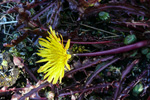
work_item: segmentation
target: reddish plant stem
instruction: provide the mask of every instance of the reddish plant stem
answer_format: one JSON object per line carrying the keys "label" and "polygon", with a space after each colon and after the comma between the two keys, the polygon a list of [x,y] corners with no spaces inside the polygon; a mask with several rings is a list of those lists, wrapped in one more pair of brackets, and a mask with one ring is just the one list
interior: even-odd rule
{"label": "reddish plant stem", "polygon": [[136,60],[135,60],[128,66],[126,68],[122,73],[121,79],[115,92],[114,96],[114,100],[117,100],[117,98],[121,90],[120,89],[122,88],[122,84],[126,76],[131,70],[139,61],[137,58]]}
{"label": "reddish plant stem", "polygon": [[139,63],[139,59],[135,59],[130,65],[126,67],[126,69],[122,72],[121,81],[123,81],[123,80],[126,76],[137,63]]}
{"label": "reddish plant stem", "polygon": [[51,84],[47,82],[46,82],[42,84],[41,83],[39,87],[33,89],[29,92],[27,93],[18,100],[24,100],[28,97],[32,95],[34,93],[45,87],[49,86]]}
{"label": "reddish plant stem", "polygon": [[[85,88],[92,82],[96,75],[106,68],[120,59],[121,58],[116,58],[114,59],[103,66],[93,73],[93,75],[89,77],[89,78],[86,83],[84,87]],[[83,100],[83,95],[84,91],[79,95],[81,95],[79,99],[79,100]]]}
{"label": "reddish plant stem", "polygon": [[27,65],[25,63],[24,66],[25,70],[35,82],[38,82],[37,78],[35,77],[33,73],[29,70]]}
{"label": "reddish plant stem", "polygon": [[[71,44],[105,44],[113,42],[111,41],[103,41],[91,42],[80,42],[74,41],[70,41]],[[68,42],[64,40],[63,42],[67,43],[65,42]]]}
{"label": "reddish plant stem", "polygon": [[89,85],[95,77],[96,75],[109,66],[114,63],[118,61],[120,58],[116,58],[106,64],[100,68],[95,72],[94,73],[91,77],[90,75],[89,81],[88,79],[85,85],[85,87]]}
{"label": "reddish plant stem", "polygon": [[84,69],[95,65],[101,62],[109,60],[113,58],[113,56],[110,56],[105,58],[99,59],[95,61],[90,64],[84,66],[70,71],[65,74],[65,76],[72,74],[78,71],[80,71]]}
{"label": "reddish plant stem", "polygon": [[11,96],[13,91],[17,92],[15,91],[21,91],[23,89],[21,88],[11,88],[7,90],[0,90],[0,97],[6,96],[4,97],[8,96]]}
{"label": "reddish plant stem", "polygon": [[76,93],[85,92],[98,89],[103,88],[107,88],[113,84],[111,83],[105,83],[105,84],[94,86],[87,88],[74,91],[70,92],[62,93],[57,96],[60,97],[74,94]]}
{"label": "reddish plant stem", "polygon": [[101,11],[112,11],[113,9],[113,11],[117,10],[118,12],[118,10],[125,11],[127,13],[135,15],[140,15],[149,17],[150,15],[147,10],[144,9],[136,6],[134,6],[130,4],[126,4],[124,3],[125,4],[121,3],[109,3],[107,4],[102,4],[98,6],[90,8],[90,7],[84,11],[84,15],[86,15],[83,17],[89,17],[87,16],[93,15],[100,12]]}
{"label": "reddish plant stem", "polygon": [[[116,58],[114,59],[103,66],[93,73],[93,75],[91,75],[85,84],[84,88],[88,88],[86,87],[92,82],[96,75],[106,68],[110,65],[114,63],[120,59],[121,58]],[[80,97],[78,100],[83,100],[83,96],[84,92],[85,91],[81,92]]]}
{"label": "reddish plant stem", "polygon": [[142,41],[129,45],[117,48],[109,50],[102,51],[90,53],[85,53],[73,54],[76,56],[98,56],[105,55],[116,54],[126,52],[140,48],[146,46],[150,44],[150,40],[146,40]]}
{"label": "reddish plant stem", "polygon": [[139,76],[134,80],[125,88],[124,89],[121,93],[120,96],[115,100],[123,100],[130,95],[128,94],[134,87],[136,85],[141,81],[143,77],[147,74],[148,70],[145,70],[141,73],[143,74],[139,74],[141,75]]}

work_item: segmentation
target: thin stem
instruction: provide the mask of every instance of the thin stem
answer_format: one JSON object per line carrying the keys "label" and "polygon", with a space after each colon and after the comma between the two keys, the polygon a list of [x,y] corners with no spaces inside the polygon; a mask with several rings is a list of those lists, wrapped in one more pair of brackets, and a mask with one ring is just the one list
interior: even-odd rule
{"label": "thin stem", "polygon": [[[89,75],[89,79],[87,79],[87,83],[86,81],[84,88],[88,88],[86,87],[92,82],[96,75],[106,68],[120,59],[121,58],[116,58],[114,59],[103,66],[101,67],[90,76]],[[83,91],[80,95],[80,96],[79,100],[82,100],[83,98],[83,93],[86,91]]]}
{"label": "thin stem", "polygon": [[106,61],[112,59],[113,57],[114,56],[110,56],[106,58],[99,59],[95,61],[90,64],[84,66],[70,71],[65,74],[65,76],[72,74],[78,71],[80,71],[84,69],[95,65],[99,63],[100,62]]}
{"label": "thin stem", "polygon": [[96,28],[95,27],[84,24],[80,23],[80,25],[90,28],[96,30],[101,31],[107,33],[111,35],[117,36],[119,36],[114,33],[106,31],[102,29]]}
{"label": "thin stem", "polygon": [[0,97],[7,96],[11,96],[13,91],[17,92],[23,90],[23,88],[11,88],[7,90],[2,90],[1,88],[0,93]]}
{"label": "thin stem", "polygon": [[[113,42],[111,41],[103,41],[91,42],[80,42],[74,41],[70,41],[71,44],[105,44]],[[63,42],[67,43],[65,42],[68,42],[64,40]]]}
{"label": "thin stem", "polygon": [[126,69],[122,72],[121,81],[122,81],[131,70],[139,61],[139,59],[135,59],[130,65],[126,67]]}
{"label": "thin stem", "polygon": [[[121,93],[119,97],[118,96],[117,100],[122,100],[126,98],[126,97],[130,95],[128,93],[133,89],[135,85],[137,85],[148,72],[148,70],[145,70],[141,73],[143,74],[141,74],[134,80],[125,88],[124,89]],[[123,94],[123,95],[122,96],[122,94]]]}
{"label": "thin stem", "polygon": [[116,58],[114,59],[103,66],[95,72],[94,73],[87,82],[86,81],[85,87],[89,85],[92,81],[96,75],[106,68],[120,59],[121,58]]}
{"label": "thin stem", "polygon": [[125,4],[121,3],[110,3],[106,4],[102,4],[98,6],[86,9],[84,12],[84,16],[85,18],[91,15],[93,15],[100,12],[101,11],[124,11],[129,14],[136,15],[144,16],[149,17],[150,15],[147,10],[144,9],[140,7],[134,6],[130,4],[127,4],[123,3]]}
{"label": "thin stem", "polygon": [[35,15],[31,18],[31,20],[36,19],[45,12],[53,6],[54,6],[55,3],[49,3],[51,4],[47,4],[49,5],[40,11]]}
{"label": "thin stem", "polygon": [[150,40],[146,40],[142,41],[129,45],[117,48],[109,50],[102,51],[90,53],[84,53],[74,54],[74,56],[98,56],[105,55],[116,54],[126,52],[140,48],[146,46],[150,44]]}
{"label": "thin stem", "polygon": [[0,25],[8,24],[17,23],[19,21],[10,21],[6,22],[0,22]]}
{"label": "thin stem", "polygon": [[24,66],[25,70],[35,82],[38,82],[37,78],[35,77],[33,73],[29,70],[27,65],[25,63]]}
{"label": "thin stem", "polygon": [[107,88],[113,84],[111,83],[107,83],[105,84],[99,85],[87,88],[78,90],[76,91],[68,92],[60,94],[57,96],[60,97],[70,95],[77,93],[84,92],[85,92],[98,89],[103,88]]}
{"label": "thin stem", "polygon": [[41,89],[50,85],[50,83],[46,82],[42,84],[41,83],[39,87],[33,89],[29,92],[25,94],[24,93],[24,97],[23,95],[19,100],[26,100],[24,99],[30,96],[34,93],[35,93]]}
{"label": "thin stem", "polygon": [[136,64],[140,61],[137,59],[135,60],[128,66],[126,68],[122,73],[121,79],[119,83],[114,96],[114,100],[117,100],[118,94],[119,94],[121,90],[120,90],[122,86],[122,84],[124,80],[124,79],[126,76],[131,70],[135,65]]}

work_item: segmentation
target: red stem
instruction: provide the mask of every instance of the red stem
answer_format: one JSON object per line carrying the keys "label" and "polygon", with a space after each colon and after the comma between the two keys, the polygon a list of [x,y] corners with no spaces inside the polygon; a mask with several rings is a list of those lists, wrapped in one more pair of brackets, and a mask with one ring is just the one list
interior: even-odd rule
{"label": "red stem", "polygon": [[38,80],[34,75],[29,69],[27,65],[25,63],[24,66],[25,70],[35,82],[38,82]]}
{"label": "red stem", "polygon": [[116,54],[130,51],[136,49],[146,46],[150,44],[150,40],[146,40],[142,41],[129,45],[117,48],[109,50],[96,52],[90,53],[85,53],[73,54],[76,56],[98,56],[105,55]]}
{"label": "red stem", "polygon": [[[19,100],[24,100],[28,97],[32,95],[32,94],[37,92],[41,89],[46,87],[50,85],[51,84],[47,82],[42,84],[41,84],[36,88],[33,89],[27,93],[22,96]],[[40,100],[42,100],[41,98]],[[45,99],[44,98],[44,100],[45,100]]]}
{"label": "red stem", "polygon": [[[103,41],[91,42],[80,42],[74,41],[70,41],[71,44],[102,44],[111,43],[113,41]],[[64,40],[63,42],[67,43],[65,42],[68,42]]]}
{"label": "red stem", "polygon": [[85,92],[83,93],[90,91],[97,90],[102,88],[102,89],[110,87],[112,84],[113,83],[106,83],[104,84],[103,84],[95,86],[90,87],[83,89],[76,90],[71,92],[62,93],[57,96],[59,97],[63,97],[69,95],[71,95],[76,93]]}
{"label": "red stem", "polygon": [[72,74],[78,71],[80,71],[84,69],[95,65],[101,62],[109,60],[113,58],[113,56],[110,56],[105,58],[99,59],[87,65],[83,66],[80,67],[70,71],[65,74],[65,76]]}
{"label": "red stem", "polygon": [[90,7],[85,10],[84,13],[85,16],[83,17],[86,17],[90,15],[93,15],[101,11],[106,11],[111,10],[109,11],[113,10],[113,11],[117,10],[118,11],[119,10],[124,11],[128,13],[130,13],[136,15],[140,15],[149,17],[150,15],[147,11],[147,10],[144,9],[136,6],[134,6],[130,4],[116,3],[110,3],[108,4],[102,4],[98,6],[94,7]]}

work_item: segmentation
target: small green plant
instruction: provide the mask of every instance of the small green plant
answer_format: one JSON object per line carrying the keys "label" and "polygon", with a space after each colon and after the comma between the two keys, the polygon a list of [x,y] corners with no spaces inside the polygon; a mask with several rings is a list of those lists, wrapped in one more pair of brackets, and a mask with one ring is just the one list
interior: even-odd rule
{"label": "small green plant", "polygon": [[138,84],[134,87],[132,92],[134,96],[138,96],[143,90],[143,85],[144,84],[140,83]]}
{"label": "small green plant", "polygon": [[101,11],[103,12],[99,12],[99,18],[104,21],[104,20],[108,20],[110,18],[109,13],[105,12]]}

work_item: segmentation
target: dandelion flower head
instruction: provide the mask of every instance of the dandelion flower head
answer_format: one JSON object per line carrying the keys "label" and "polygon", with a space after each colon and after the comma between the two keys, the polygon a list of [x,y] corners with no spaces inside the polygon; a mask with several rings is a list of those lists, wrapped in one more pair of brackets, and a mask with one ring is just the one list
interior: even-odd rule
{"label": "dandelion flower head", "polygon": [[65,69],[66,70],[70,70],[70,65],[69,67],[68,61],[71,57],[71,55],[66,53],[68,52],[67,51],[70,45],[70,38],[67,42],[65,47],[64,48],[62,35],[59,35],[59,37],[57,32],[56,34],[54,30],[52,30],[52,27],[50,27],[49,37],[46,37],[46,39],[42,38],[39,39],[39,44],[42,46],[38,52],[37,55],[42,56],[40,57],[44,58],[36,62],[38,63],[42,62],[46,62],[46,64],[42,66],[38,69],[38,73],[44,72],[43,73],[45,74],[44,79],[47,79],[48,82],[53,82],[51,83],[56,84],[58,81],[58,79],[60,84],[62,80],[62,79],[64,76]]}

